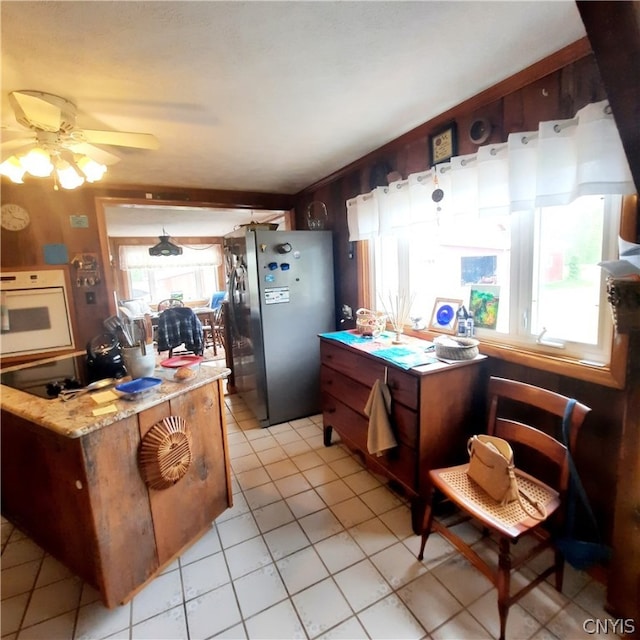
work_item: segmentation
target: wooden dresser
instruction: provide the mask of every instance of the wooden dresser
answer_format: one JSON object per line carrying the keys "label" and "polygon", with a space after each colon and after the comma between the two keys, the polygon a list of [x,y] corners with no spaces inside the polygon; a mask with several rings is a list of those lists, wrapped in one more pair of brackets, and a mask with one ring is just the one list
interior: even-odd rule
{"label": "wooden dresser", "polygon": [[[342,332],[337,332],[338,339],[321,336],[321,387],[325,446],[330,446],[334,429],[348,447],[363,454],[367,464],[374,472],[383,474],[400,485],[412,501],[412,528],[417,533],[421,532],[428,469],[466,461],[466,438],[484,428],[484,357],[448,364],[437,362],[406,369],[376,355],[371,341],[357,340],[348,344],[340,340]],[[392,395],[392,413],[391,420],[398,445],[379,456],[369,454],[367,448],[368,418],[363,411],[376,379],[386,380]],[[424,341],[406,337],[407,345],[417,350]]]}

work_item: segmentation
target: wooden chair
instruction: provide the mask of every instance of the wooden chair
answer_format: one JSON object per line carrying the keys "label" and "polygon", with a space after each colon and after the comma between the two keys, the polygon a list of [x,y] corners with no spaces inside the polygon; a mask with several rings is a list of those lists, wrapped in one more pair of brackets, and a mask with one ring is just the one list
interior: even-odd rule
{"label": "wooden chair", "polygon": [[167,309],[171,308],[180,307],[184,307],[184,303],[181,299],[175,298],[170,298],[160,301],[157,305],[157,312],[159,313]]}
{"label": "wooden chair", "polygon": [[224,333],[224,307],[222,304],[214,311],[213,316],[212,329],[214,348],[214,353],[217,353],[217,348],[220,347],[224,349],[225,336]]}
{"label": "wooden chair", "polygon": [[[542,502],[546,508],[547,518],[542,521],[534,519],[525,512],[517,501],[501,506],[467,477],[468,464],[431,470],[429,476],[431,491],[424,519],[422,539],[418,559],[422,560],[426,542],[432,530],[440,533],[497,587],[500,624],[500,640],[504,640],[509,607],[554,572],[557,591],[562,589],[564,562],[562,555],[553,545],[553,533],[562,531],[569,478],[567,449],[561,441],[545,432],[551,427],[561,434],[562,419],[570,399],[559,394],[520,382],[492,377],[489,382],[489,408],[487,433],[506,439],[512,445],[519,487],[529,496]],[[484,533],[498,540],[498,567],[493,567],[451,528],[469,517],[482,525]],[[510,574],[550,547],[553,551],[553,563],[512,596],[510,586]],[[435,492],[455,505],[462,517],[445,525],[433,516]],[[569,418],[569,446],[574,451],[578,432],[591,408],[577,402]],[[512,545],[528,535],[535,537],[536,544],[528,546],[519,558],[511,557]],[[545,431],[520,421],[523,415],[543,422]]]}
{"label": "wooden chair", "polygon": [[158,318],[157,339],[158,352],[168,351],[171,358],[174,350],[178,346],[184,345],[186,351],[199,355],[203,355],[204,343],[202,325],[198,317],[190,307],[171,307],[163,311]]}

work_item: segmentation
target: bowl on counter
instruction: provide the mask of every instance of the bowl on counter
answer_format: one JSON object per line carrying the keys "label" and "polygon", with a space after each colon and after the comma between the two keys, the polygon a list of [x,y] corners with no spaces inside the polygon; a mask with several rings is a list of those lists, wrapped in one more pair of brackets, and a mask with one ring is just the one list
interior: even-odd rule
{"label": "bowl on counter", "polygon": [[159,369],[163,378],[170,381],[181,382],[194,378],[198,374],[203,357],[189,354],[174,356],[160,362]]}
{"label": "bowl on counter", "polygon": [[162,379],[154,377],[140,377],[124,383],[116,385],[115,389],[121,397],[122,399],[131,400],[136,400],[146,396],[153,391],[157,390],[158,386],[162,383]]}

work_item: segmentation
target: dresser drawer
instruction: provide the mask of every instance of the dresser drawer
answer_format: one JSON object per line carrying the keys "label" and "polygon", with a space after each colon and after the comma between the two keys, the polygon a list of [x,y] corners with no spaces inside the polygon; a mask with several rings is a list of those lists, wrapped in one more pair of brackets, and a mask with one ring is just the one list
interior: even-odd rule
{"label": "dresser drawer", "polygon": [[[329,394],[364,417],[368,424],[368,419],[365,415],[364,410],[372,389],[327,366],[321,366],[321,389],[324,394]],[[392,391],[392,412],[391,419],[396,439],[411,448],[417,448],[418,438],[419,424],[418,417],[416,412],[397,402],[395,398],[395,392]]]}
{"label": "dresser drawer", "polygon": [[338,370],[347,376],[361,383],[371,389],[376,379],[385,380],[385,369],[387,373],[387,383],[392,392],[395,401],[417,411],[419,400],[419,377],[403,371],[391,364],[387,365],[378,358],[371,358],[341,346],[331,344],[326,341],[321,340],[321,360],[322,364]]}
{"label": "dresser drawer", "polygon": [[368,453],[367,445],[368,423],[367,418],[328,394],[323,393],[322,401],[324,427],[333,427],[349,445],[361,451],[375,466],[379,466],[381,471],[390,476],[412,491],[417,491],[417,462],[418,456],[415,449],[407,445],[400,439],[398,446],[384,452],[381,456],[372,455]]}

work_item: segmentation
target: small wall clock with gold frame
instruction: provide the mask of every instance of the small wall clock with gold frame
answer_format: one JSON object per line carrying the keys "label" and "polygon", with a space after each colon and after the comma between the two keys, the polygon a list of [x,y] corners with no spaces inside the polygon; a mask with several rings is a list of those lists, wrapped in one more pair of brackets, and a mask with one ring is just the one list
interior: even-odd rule
{"label": "small wall clock with gold frame", "polygon": [[451,122],[437,132],[429,136],[430,166],[432,166],[447,161],[457,153],[457,127],[455,122]]}

